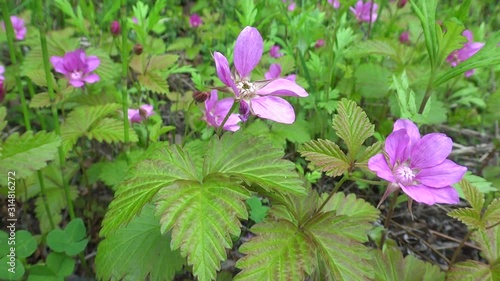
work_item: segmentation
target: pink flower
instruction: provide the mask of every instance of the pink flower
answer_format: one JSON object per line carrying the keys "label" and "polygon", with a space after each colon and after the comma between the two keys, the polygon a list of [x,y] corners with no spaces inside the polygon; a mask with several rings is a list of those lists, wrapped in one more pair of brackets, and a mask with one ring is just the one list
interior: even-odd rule
{"label": "pink flower", "polygon": [[[209,98],[205,102],[205,115],[203,118],[207,123],[208,125],[216,128],[220,127],[226,115],[227,115],[233,104],[234,100],[233,98],[226,98],[218,101],[218,94],[217,90],[212,90]],[[237,114],[231,114],[224,125],[223,129],[230,131],[236,131],[240,129],[240,126],[237,124],[241,121]]]}
{"label": "pink flower", "polygon": [[[282,70],[281,65],[279,64],[271,64],[268,72],[265,73],[265,79],[272,80],[270,79],[275,79],[280,77]],[[285,79],[295,82],[296,80],[296,75],[294,74],[292,74],[287,76],[286,75]]]}
{"label": "pink flower", "polygon": [[[290,11],[294,11],[296,7],[296,3],[293,1],[291,1],[287,8],[289,12]],[[287,3],[289,1],[285,0],[282,0],[283,3]]]}
{"label": "pink flower", "polygon": [[402,32],[399,38],[399,40],[401,44],[405,44],[409,42],[409,32],[407,31],[403,31],[405,32]]}
{"label": "pink flower", "polygon": [[240,101],[240,112],[242,120],[246,120],[249,114],[255,115],[261,118],[269,119],[279,123],[292,124],[295,120],[295,115],[293,107],[285,100],[277,96],[284,96],[305,97],[309,95],[304,89],[295,83],[286,79],[279,78],[271,80],[251,82],[250,75],[261,59],[263,51],[263,40],[257,29],[252,27],[247,26],[240,33],[236,41],[234,52],[234,65],[236,69],[236,73],[232,74],[230,70],[227,58],[219,52],[215,52],[213,56],[215,61],[218,78],[234,93],[236,99]]}
{"label": "pink flower", "polygon": [[4,75],[5,69],[3,65],[0,65],[0,81],[3,81],[5,79]]}
{"label": "pink flower", "polygon": [[139,25],[139,22],[137,18],[138,17],[133,17],[132,20],[133,23],[137,25],[138,23]]}
{"label": "pink flower", "polygon": [[339,9],[340,5],[340,4],[339,0],[328,0],[328,3],[332,5],[334,9]]}
{"label": "pink flower", "polygon": [[4,74],[5,69],[4,66],[0,65],[0,102],[2,102],[4,98],[5,94],[4,83],[5,78],[3,74]]}
{"label": "pink flower", "polygon": [[315,48],[320,48],[324,46],[325,45],[325,41],[322,39],[318,39],[320,40],[317,40],[315,44]]}
{"label": "pink flower", "polygon": [[280,53],[280,47],[277,45],[273,45],[270,49],[269,53],[271,57],[275,58],[279,58],[280,57],[284,55]]}
{"label": "pink flower", "polygon": [[418,202],[430,205],[438,203],[455,204],[459,202],[458,193],[451,185],[460,181],[468,168],[458,165],[450,160],[446,159],[452,150],[452,140],[444,134],[438,133],[431,133],[421,137],[417,126],[409,120],[400,119],[395,122],[393,131],[386,139],[384,152],[373,156],[368,163],[368,167],[380,177],[390,182],[379,204],[385,200],[388,195],[399,188],[410,197],[410,204],[412,199]]}
{"label": "pink flower", "polygon": [[110,30],[112,34],[113,35],[115,36],[120,35],[121,31],[121,27],[119,22],[116,20],[112,22],[110,26]]}
{"label": "pink flower", "polygon": [[[15,16],[11,16],[10,19],[15,35],[16,40],[24,40],[27,32],[27,29],[26,29],[24,20],[22,18]],[[2,26],[5,31],[5,24],[6,23],[2,22]]]}
{"label": "pink flower", "polygon": [[96,56],[87,56],[83,50],[78,49],[72,52],[67,52],[63,57],[53,56],[50,59],[50,63],[51,62],[56,72],[60,73],[66,76],[70,84],[76,88],[83,87],[85,83],[93,84],[101,79],[96,73],[91,73],[99,66],[100,62],[99,58]]}
{"label": "pink flower", "polygon": [[377,14],[378,6],[377,4],[370,1],[366,3],[365,3],[361,0],[359,0],[356,4],[354,8],[350,6],[350,9],[354,14],[359,22],[372,22],[372,23],[376,21],[378,15]]}
{"label": "pink flower", "polygon": [[[452,67],[456,67],[460,63],[467,60],[478,52],[485,44],[481,42],[473,42],[473,35],[470,30],[466,30],[461,34],[467,38],[468,42],[464,44],[462,48],[454,51],[447,57],[447,61]],[[476,70],[472,69],[464,73],[466,77],[470,77]]]}
{"label": "pink flower", "polygon": [[199,26],[203,23],[201,17],[197,14],[195,13],[191,15],[189,19],[189,23],[191,27],[195,28]]}
{"label": "pink flower", "polygon": [[154,114],[153,107],[153,106],[148,104],[144,104],[138,109],[128,109],[128,118],[131,123],[139,123],[146,119],[153,114]]}

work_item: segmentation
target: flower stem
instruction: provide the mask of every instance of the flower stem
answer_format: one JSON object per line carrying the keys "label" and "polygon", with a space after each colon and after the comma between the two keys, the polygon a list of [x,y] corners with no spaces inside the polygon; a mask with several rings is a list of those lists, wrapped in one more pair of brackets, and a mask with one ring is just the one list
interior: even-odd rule
{"label": "flower stem", "polygon": [[473,233],[475,231],[469,229],[465,236],[460,243],[456,249],[451,259],[450,258],[450,262],[449,266],[451,267],[455,262],[458,257],[459,254],[465,243]]}
{"label": "flower stem", "polygon": [[419,114],[422,114],[428,101],[432,95],[432,89],[434,81],[434,77],[435,73],[434,69],[432,69],[431,72],[426,90],[425,94],[419,109]]}
{"label": "flower stem", "polygon": [[[52,115],[54,123],[54,128],[57,135],[61,136],[60,128],[59,119],[55,102],[54,89],[52,84],[52,80],[50,68],[48,50],[46,36],[46,26],[39,11],[37,19],[37,25],[39,26],[40,40],[42,51],[42,56],[44,65],[44,69],[47,83],[47,91],[50,99]],[[66,199],[68,206],[69,214],[71,219],[75,219],[75,213],[73,203],[70,194],[69,186],[64,177],[64,172],[63,167],[65,167],[65,153],[62,146],[58,146],[58,150],[59,162],[63,186],[65,193]],[[37,10],[42,11],[42,0],[37,0]]]}
{"label": "flower stem", "polygon": [[385,242],[388,228],[396,205],[399,191],[399,189],[397,189],[393,194],[391,199],[389,208],[384,225],[384,232],[381,237],[379,248],[382,250]]}
{"label": "flower stem", "polygon": [[239,104],[241,102],[238,100],[233,100],[233,103],[230,109],[223,120],[221,124],[217,130],[217,135],[220,137],[222,133],[223,128],[229,117]]}
{"label": "flower stem", "polygon": [[121,38],[122,42],[121,51],[122,73],[121,85],[122,101],[122,110],[124,115],[123,119],[124,129],[124,135],[125,149],[128,156],[129,149],[129,131],[128,108],[127,77],[128,75],[128,53],[127,36],[128,32],[127,17],[127,0],[121,0],[121,20],[122,34]]}
{"label": "flower stem", "polygon": [[351,177],[350,180],[354,181],[358,181],[366,183],[373,185],[386,185],[386,183],[381,181],[376,181],[368,180],[361,178],[355,177]]}
{"label": "flower stem", "polygon": [[326,205],[332,197],[338,190],[345,181],[348,180],[348,176],[346,176],[344,175],[341,179],[335,186],[332,190],[329,195],[322,204],[315,212],[316,215],[320,213],[321,211]]}

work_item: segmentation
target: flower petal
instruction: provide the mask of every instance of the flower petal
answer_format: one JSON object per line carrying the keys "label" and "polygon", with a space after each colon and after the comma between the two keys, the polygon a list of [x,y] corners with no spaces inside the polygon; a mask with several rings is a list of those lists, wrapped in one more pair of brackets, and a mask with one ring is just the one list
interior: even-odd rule
{"label": "flower petal", "polygon": [[261,118],[268,119],[277,122],[287,124],[292,124],[295,120],[295,115],[294,110],[290,103],[283,99],[279,97],[271,96],[266,96],[262,97],[251,99],[250,104],[251,109],[253,113],[257,116]]}
{"label": "flower petal", "polygon": [[83,79],[83,80],[87,83],[91,84],[96,82],[100,80],[100,78],[97,74],[93,73],[88,75]]}
{"label": "flower petal", "polygon": [[96,56],[89,56],[86,58],[86,62],[87,66],[85,71],[88,73],[94,71],[100,64],[100,59]]}
{"label": "flower petal", "polygon": [[410,151],[414,144],[418,142],[421,139],[418,127],[411,121],[406,119],[399,119],[394,123],[394,127],[393,131],[396,131],[402,129],[406,129],[406,131],[409,137],[409,143]]}
{"label": "flower petal", "polygon": [[280,78],[275,80],[271,81],[261,88],[256,91],[256,95],[262,95],[285,96],[290,96],[307,97],[308,93],[300,86],[294,82],[290,81],[291,80],[285,79]]}
{"label": "flower petal", "polygon": [[276,63],[270,65],[269,70],[266,74],[265,72],[265,79],[269,79],[268,80],[272,79],[279,78],[280,75],[282,70],[280,64],[276,64]]}
{"label": "flower petal", "polygon": [[64,58],[63,57],[53,56],[51,58],[50,56],[50,61],[54,68],[56,72],[66,75],[68,75],[68,73],[64,67],[64,63],[63,65]]}
{"label": "flower petal", "polygon": [[231,74],[228,61],[226,57],[220,53],[219,52],[215,52],[213,56],[215,61],[217,74],[220,80],[227,86],[231,88],[237,97],[239,96],[239,92],[232,77],[231,78]]}
{"label": "flower petal", "polygon": [[392,172],[388,165],[387,161],[384,155],[380,153],[379,153],[370,158],[368,162],[368,167],[369,169],[377,174],[377,176],[390,182],[394,182],[396,181],[394,177],[393,176]]}
{"label": "flower petal", "polygon": [[212,90],[210,94],[208,99],[205,102],[205,108],[206,112],[210,112],[217,102],[218,98],[218,94],[217,90]]}
{"label": "flower petal", "polygon": [[441,188],[434,188],[423,185],[411,186],[406,186],[400,185],[401,189],[410,197],[416,201],[422,203],[429,205],[433,205],[437,203],[451,204],[455,204],[459,203],[459,198],[458,193],[453,187],[449,186]]}
{"label": "flower petal", "polygon": [[408,159],[408,153],[409,137],[405,129],[402,129],[391,133],[387,138],[385,142],[385,150],[389,158],[391,167],[394,167],[395,163],[397,162],[401,163]]}
{"label": "flower petal", "polygon": [[234,65],[240,76],[242,78],[248,77],[252,71],[259,62],[262,56],[263,50],[263,40],[259,32],[256,28],[247,26],[240,33],[236,41],[234,52]]}
{"label": "flower petal", "polygon": [[73,87],[78,88],[82,87],[84,86],[84,82],[80,80],[69,80],[69,82]]}
{"label": "flower petal", "polygon": [[467,170],[467,168],[459,165],[450,160],[445,160],[444,162],[436,166],[422,169],[417,175],[415,179],[424,185],[437,188],[451,185],[456,183],[460,181]]}
{"label": "flower petal", "polygon": [[420,141],[414,145],[410,154],[411,163],[410,166],[413,169],[420,169],[435,166],[442,163],[448,156],[452,150],[452,140],[444,134],[440,133],[432,133],[426,135],[422,137]]}

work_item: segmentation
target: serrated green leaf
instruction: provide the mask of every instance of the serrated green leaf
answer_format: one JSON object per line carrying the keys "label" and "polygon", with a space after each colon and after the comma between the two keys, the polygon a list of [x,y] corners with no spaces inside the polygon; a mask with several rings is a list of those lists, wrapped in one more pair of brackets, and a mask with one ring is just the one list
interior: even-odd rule
{"label": "serrated green leaf", "polygon": [[284,193],[305,194],[302,182],[295,171],[295,167],[293,163],[282,159],[283,153],[281,149],[273,148],[266,139],[249,136],[240,131],[233,134],[224,134],[221,140],[217,136],[213,136],[207,148],[203,170],[203,175],[207,175],[213,173],[221,173],[230,176],[234,176],[248,183],[258,185],[265,190],[270,191]]}
{"label": "serrated green leaf", "polygon": [[[3,130],[7,124],[7,120],[6,122],[5,118],[7,114],[7,110],[6,107],[0,106],[0,132],[3,131]],[[2,154],[0,149],[0,159],[2,155]]]}
{"label": "serrated green leaf", "polygon": [[140,75],[136,76],[140,84],[147,89],[153,92],[155,92],[161,94],[168,94],[169,92],[169,87],[166,81],[166,78],[163,78],[162,75],[156,72],[147,72],[147,73]]}
{"label": "serrated green leaf", "polygon": [[[33,69],[26,72],[25,75],[30,78],[31,81],[35,84],[42,87],[47,87],[47,83],[46,74],[44,70],[42,69]],[[52,73],[50,73],[50,74],[52,85],[57,87],[57,84],[55,79]]]}
{"label": "serrated green leaf", "polygon": [[461,221],[465,224],[470,228],[472,229],[479,228],[484,228],[485,226],[480,217],[480,213],[476,210],[471,208],[462,208],[460,209],[453,210],[448,213],[449,217],[450,216]]}
{"label": "serrated green leaf", "polygon": [[328,140],[317,139],[319,140],[313,140],[306,143],[298,151],[306,160],[311,162],[314,166],[318,168],[322,171],[326,172],[326,175],[334,177],[342,174],[349,170],[350,166],[349,160],[347,157],[337,144]]}
{"label": "serrated green leaf", "polygon": [[161,217],[161,229],[162,233],[172,230],[172,238],[171,245],[172,249],[180,249],[182,256],[187,256],[188,264],[193,265],[193,273],[199,280],[215,280],[217,270],[220,270],[220,261],[227,259],[225,248],[231,248],[232,244],[231,235],[239,236],[241,224],[239,219],[247,219],[248,215],[244,201],[249,198],[249,192],[241,187],[239,183],[220,176],[204,178],[203,184],[197,181],[178,181],[161,189],[158,195],[156,214]]}
{"label": "serrated green leaf", "polygon": [[447,275],[447,281],[496,281],[500,275],[500,263],[496,266],[495,273],[493,271],[493,267],[483,263],[477,261],[471,260],[467,260],[469,261],[461,262],[456,264],[448,270]]}
{"label": "serrated green leaf", "polygon": [[168,69],[168,68],[176,63],[179,58],[179,56],[178,55],[170,54],[162,54],[164,55],[159,55],[151,57],[147,66],[147,70],[157,70],[164,71]]}
{"label": "serrated green leaf", "polygon": [[468,180],[464,179],[463,179],[459,182],[459,186],[462,188],[465,198],[469,203],[473,209],[480,213],[482,210],[485,201],[484,198],[483,194],[480,193],[478,189],[471,185],[471,184]]}
{"label": "serrated green leaf", "polygon": [[[30,100],[29,105],[30,108],[42,108],[51,106],[51,103],[50,98],[47,92],[44,92],[37,94]],[[59,95],[55,95],[54,103],[59,103],[62,99],[63,98]]]}
{"label": "serrated green leaf", "polygon": [[95,263],[97,274],[100,280],[119,280],[124,279],[144,280],[148,278],[152,281],[172,280],[176,272],[181,269],[185,261],[180,255],[178,250],[172,251],[170,247],[171,240],[170,235],[162,235],[160,231],[159,219],[154,216],[154,206],[150,204],[145,206],[140,215],[136,217],[126,226],[116,231],[99,244]]}
{"label": "serrated green leaf", "polygon": [[440,268],[434,265],[420,260],[411,255],[409,255],[404,259],[400,249],[393,247],[384,250],[384,252],[375,249],[372,262],[375,272],[375,281],[398,281],[402,280],[409,281],[414,281],[427,280],[438,281],[445,280],[445,273],[440,270]]}
{"label": "serrated green leaf", "polygon": [[362,155],[361,155],[357,161],[356,160],[355,166],[365,170],[369,172],[368,166],[368,162],[370,158],[379,153],[382,151],[384,145],[384,141],[379,141],[366,148]]}
{"label": "serrated green leaf", "polygon": [[[101,142],[113,143],[116,142],[124,142],[124,125],[122,120],[115,119],[109,118],[103,118],[93,125],[91,129],[87,132],[87,137],[91,139],[95,139]],[[137,142],[138,138],[134,130],[130,128],[129,133],[129,141],[133,142]]]}
{"label": "serrated green leaf", "polygon": [[189,37],[180,37],[177,39],[171,44],[167,47],[167,51],[177,51],[186,49],[191,46],[193,46],[193,39]]}
{"label": "serrated green leaf", "polygon": [[381,40],[366,40],[368,41],[363,41],[356,44],[356,47],[349,51],[349,57],[364,57],[370,55],[377,55],[388,56],[392,59],[399,64],[402,64],[401,58],[402,58],[401,54],[398,51],[394,44],[390,42]]}
{"label": "serrated green leaf", "polygon": [[[468,171],[463,178],[468,181],[470,185],[477,189],[480,193],[485,194],[491,192],[497,191],[497,188],[494,187],[493,184],[484,178],[473,174],[469,171]],[[464,199],[466,199],[463,191],[462,188],[459,183],[453,185],[457,190],[460,197]]]}
{"label": "serrated green leaf", "polygon": [[348,148],[348,157],[353,163],[364,141],[369,137],[373,135],[374,129],[374,125],[371,124],[365,112],[353,101],[345,99],[342,99],[338,106],[336,115],[334,116],[332,125],[337,134],[346,144]]}
{"label": "serrated green leaf", "polygon": [[98,68],[94,72],[99,75],[101,81],[107,82],[111,84],[115,85],[114,78],[118,77],[121,72],[116,70],[120,68],[120,66],[113,62],[109,56],[109,52],[102,49],[94,48],[90,48],[86,50],[87,55],[93,55],[98,57],[100,61]]}
{"label": "serrated green leaf", "polygon": [[[461,22],[454,18],[445,21],[443,24],[446,31],[443,35],[439,34],[438,35],[439,53],[437,59],[438,65],[441,65],[445,61],[449,54],[455,50],[460,49],[467,40],[464,36],[461,35],[465,28]],[[442,33],[439,27],[438,29],[438,33]]]}
{"label": "serrated green leaf", "polygon": [[117,229],[121,225],[128,222],[140,212],[140,211],[158,192],[162,188],[172,184],[177,180],[200,180],[196,173],[196,169],[187,152],[176,146],[170,148],[160,144],[158,147],[153,146],[146,152],[149,156],[142,161],[140,161],[130,170],[128,179],[118,186],[115,198],[110,204],[103,222],[103,227],[101,231],[101,235],[106,236]]}
{"label": "serrated green leaf", "polygon": [[[478,243],[482,250],[482,254],[490,264],[493,264],[500,261],[500,224],[494,227],[489,229],[479,229],[478,231],[474,232],[471,239]],[[498,221],[495,222],[498,223]]]}
{"label": "serrated green leaf", "polygon": [[[8,171],[15,171],[17,179],[27,178],[35,171],[39,170],[47,165],[47,161],[54,159],[57,153],[57,149],[61,143],[61,139],[54,132],[46,133],[45,131],[41,131],[35,134],[31,130],[21,135],[16,132],[9,136],[2,145],[2,154],[0,160],[0,174],[7,175]],[[3,177],[3,181],[0,181],[0,185],[6,185],[7,177]]]}
{"label": "serrated green leaf", "polygon": [[496,198],[490,203],[483,214],[483,220],[488,224],[493,224],[497,222],[500,222],[500,198]]}
{"label": "serrated green leaf", "polygon": [[389,90],[389,83],[391,75],[391,72],[387,69],[377,64],[363,64],[356,68],[354,75],[356,82],[356,86],[359,91],[360,95],[363,97],[376,99],[380,98],[384,98],[388,94]]}
{"label": "serrated green leaf", "polygon": [[307,275],[311,274],[314,267],[316,256],[313,241],[295,225],[288,221],[284,220],[273,222],[259,223],[252,227],[251,231],[257,235],[248,242],[243,244],[240,248],[239,251],[247,255],[236,262],[236,267],[243,269],[233,280],[251,280],[255,281],[280,280],[292,280],[303,281]]}

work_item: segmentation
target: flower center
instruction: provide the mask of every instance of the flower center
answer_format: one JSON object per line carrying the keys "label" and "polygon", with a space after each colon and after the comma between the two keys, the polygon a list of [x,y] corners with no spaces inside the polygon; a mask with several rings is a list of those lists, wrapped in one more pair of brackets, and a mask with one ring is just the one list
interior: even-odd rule
{"label": "flower center", "polygon": [[398,182],[404,185],[413,185],[414,183],[415,174],[413,170],[412,170],[405,164],[401,164],[395,168],[393,173],[396,180]]}
{"label": "flower center", "polygon": [[71,71],[70,78],[73,80],[78,80],[82,79],[83,73],[82,75],[82,71],[73,71],[72,73]]}
{"label": "flower center", "polygon": [[250,99],[256,95],[255,93],[257,89],[256,90],[256,86],[252,83],[248,81],[240,81],[236,83],[236,85],[240,93],[240,98],[245,100],[249,100]]}

